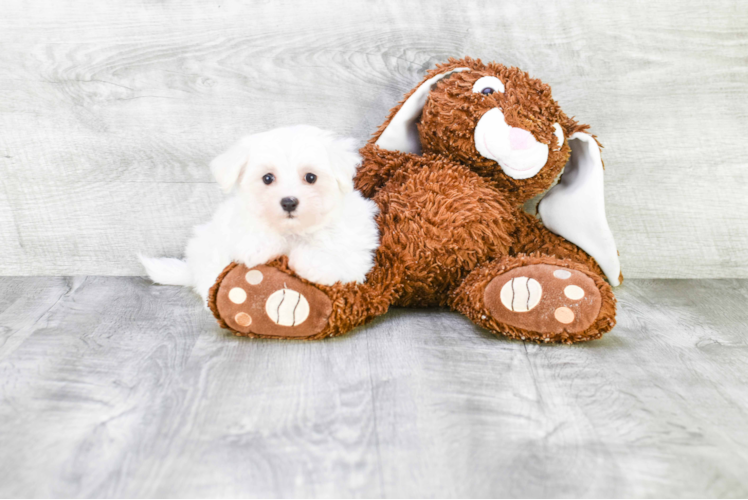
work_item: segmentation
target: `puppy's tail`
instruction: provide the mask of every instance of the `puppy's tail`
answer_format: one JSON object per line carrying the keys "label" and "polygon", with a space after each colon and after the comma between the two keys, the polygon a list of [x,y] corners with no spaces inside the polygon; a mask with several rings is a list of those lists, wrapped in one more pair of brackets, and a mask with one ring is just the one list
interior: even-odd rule
{"label": "puppy's tail", "polygon": [[172,258],[152,258],[139,255],[138,256],[151,280],[156,283],[167,285],[193,286],[193,278],[187,263],[183,260]]}

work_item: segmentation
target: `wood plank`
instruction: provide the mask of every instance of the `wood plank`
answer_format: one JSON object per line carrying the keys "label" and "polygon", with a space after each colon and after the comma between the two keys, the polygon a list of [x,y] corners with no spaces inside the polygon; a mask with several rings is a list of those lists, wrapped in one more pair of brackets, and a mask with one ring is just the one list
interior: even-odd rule
{"label": "wood plank", "polygon": [[[0,360],[0,496],[129,497],[237,496],[248,497],[504,497],[740,497],[748,495],[748,444],[746,380],[748,280],[627,280],[618,293],[620,308],[618,327],[599,341],[575,346],[541,346],[495,338],[453,312],[398,309],[347,337],[320,342],[240,340],[221,331],[193,293],[181,288],[153,286],[141,278],[85,277],[0,279],[0,319],[17,318],[13,328],[30,330],[22,342]],[[26,296],[45,289],[56,290],[43,300],[15,306]],[[40,321],[34,311],[56,299]]]}
{"label": "wood plank", "polygon": [[49,313],[65,295],[74,290],[76,280],[68,278],[36,278],[18,277],[16,278],[3,278],[0,282],[0,360],[8,356],[40,326],[44,325]]}
{"label": "wood plank", "polygon": [[735,1],[669,3],[637,1],[620,3],[558,2],[480,2],[469,7],[450,0],[364,3],[330,0],[323,4],[290,2],[126,2],[11,0],[4,2],[0,26],[0,249],[0,275],[140,275],[135,253],[179,255],[192,225],[207,220],[221,197],[208,172],[207,162],[242,134],[292,123],[311,123],[352,135],[363,142],[382,120],[389,108],[437,62],[465,54],[519,66],[549,83],[566,112],[590,124],[605,146],[607,209],[627,277],[748,277],[748,264],[742,255],[748,244],[748,150],[744,138],[748,115],[748,32],[748,3]]}

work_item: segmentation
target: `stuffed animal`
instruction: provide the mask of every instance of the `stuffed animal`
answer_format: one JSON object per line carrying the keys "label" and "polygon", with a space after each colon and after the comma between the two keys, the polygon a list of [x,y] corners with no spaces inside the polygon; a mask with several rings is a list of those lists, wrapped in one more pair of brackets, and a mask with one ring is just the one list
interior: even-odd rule
{"label": "stuffed animal", "polygon": [[[316,285],[295,276],[285,257],[251,269],[236,263],[227,266],[210,292],[209,305],[220,324],[239,335],[253,337],[317,339],[344,334],[386,312],[390,306],[452,308],[491,332],[522,340],[569,343],[599,338],[615,326],[615,298],[610,288],[622,282],[616,246],[606,220],[603,192],[603,167],[599,145],[586,126],[565,115],[551,96],[550,87],[518,69],[466,58],[439,65],[397,106],[361,152],[363,160],[356,177],[356,188],[378,204],[381,241],[375,264],[363,284]],[[542,221],[522,210],[523,203],[547,191],[537,207]]]}

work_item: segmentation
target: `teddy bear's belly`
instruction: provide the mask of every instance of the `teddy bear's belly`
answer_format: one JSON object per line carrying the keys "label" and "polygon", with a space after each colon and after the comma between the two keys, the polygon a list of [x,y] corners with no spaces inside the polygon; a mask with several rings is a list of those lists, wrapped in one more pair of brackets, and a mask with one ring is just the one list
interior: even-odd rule
{"label": "teddy bear's belly", "polygon": [[478,265],[490,258],[506,254],[511,241],[509,235],[514,225],[514,210],[499,192],[470,170],[460,165],[437,163],[426,163],[416,170],[405,173],[386,185],[374,198],[380,208],[379,218],[382,235],[380,258],[401,275],[402,293],[395,305],[413,307],[444,306],[448,299],[448,292],[456,287],[467,274]]}

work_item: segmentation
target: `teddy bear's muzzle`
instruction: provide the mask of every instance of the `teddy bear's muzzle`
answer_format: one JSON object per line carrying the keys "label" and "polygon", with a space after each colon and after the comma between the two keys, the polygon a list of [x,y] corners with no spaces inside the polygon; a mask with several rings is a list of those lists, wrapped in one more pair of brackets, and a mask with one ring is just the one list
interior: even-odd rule
{"label": "teddy bear's muzzle", "polygon": [[474,138],[477,151],[484,157],[497,161],[506,175],[516,179],[527,179],[537,174],[548,161],[549,146],[536,140],[532,133],[524,129],[510,126],[506,123],[503,113],[500,108],[493,108],[483,115],[476,126]]}

